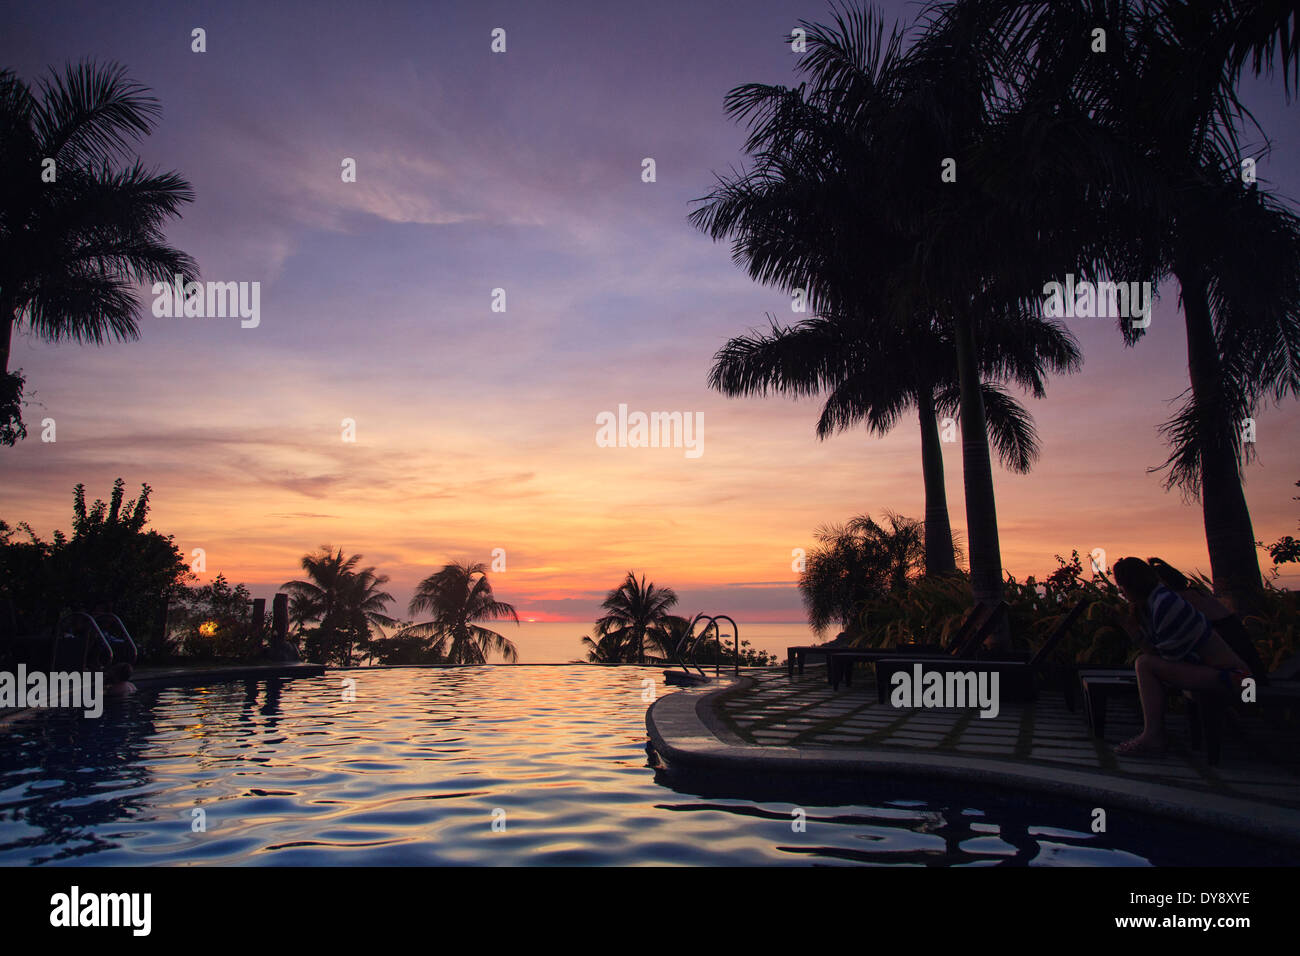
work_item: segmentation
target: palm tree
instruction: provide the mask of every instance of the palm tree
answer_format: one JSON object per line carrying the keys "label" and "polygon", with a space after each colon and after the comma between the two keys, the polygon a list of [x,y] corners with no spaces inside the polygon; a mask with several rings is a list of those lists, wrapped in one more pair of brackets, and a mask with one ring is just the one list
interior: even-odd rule
{"label": "palm tree", "polygon": [[[963,468],[972,587],[977,600],[1000,600],[1003,585],[982,370],[1001,361],[997,323],[1027,312],[1015,291],[1024,287],[1000,276],[1008,256],[1037,264],[1058,249],[1049,232],[1036,236],[1016,218],[1015,201],[992,200],[941,180],[941,159],[956,155],[959,170],[987,146],[992,117],[988,95],[965,74],[967,59],[959,43],[937,50],[920,40],[904,55],[901,30],[885,36],[883,23],[872,11],[838,10],[830,27],[804,22],[809,51],[799,65],[808,80],[796,89],[756,84],[739,87],[727,96],[728,113],[749,122],[751,132],[745,147],[756,160],[751,172],[725,180],[691,219],[715,238],[733,237],[733,254],[756,280],[804,292],[812,309],[823,314],[869,315],[873,323],[893,327],[886,340],[915,333],[917,324],[944,323],[951,344],[962,433]],[[970,239],[991,232],[986,243]],[[925,348],[923,336],[912,348]]]}
{"label": "palm tree", "polygon": [[16,405],[8,393],[22,388],[21,376],[8,370],[13,329],[23,328],[48,341],[100,342],[138,338],[136,282],[172,282],[177,274],[186,282],[195,280],[198,268],[189,256],[166,245],[161,227],[194,198],[190,184],[173,172],[151,172],[130,155],[132,143],[152,132],[161,107],[145,88],[129,80],[121,66],[84,62],[43,78],[36,93],[10,70],[0,71],[0,373],[6,377],[5,402],[11,416]]}
{"label": "palm tree", "polygon": [[377,631],[382,635],[382,628],[394,626],[398,622],[386,614],[387,607],[394,599],[392,595],[382,589],[390,580],[388,575],[377,574],[374,567],[366,567],[354,573],[349,581],[344,596],[345,617],[343,631],[347,639],[343,655],[350,664],[354,658],[354,649],[364,657],[372,652]]}
{"label": "palm tree", "polygon": [[317,553],[304,555],[300,561],[307,579],[287,582],[281,587],[289,596],[290,617],[300,635],[306,634],[308,656],[325,662],[337,661],[342,667],[352,664],[354,647],[368,648],[375,629],[396,623],[384,611],[394,598],[382,589],[389,579],[386,575],[378,575],[373,567],[357,568],[361,555],[345,557],[342,550],[323,544]]}
{"label": "palm tree", "polygon": [[[820,439],[866,420],[871,432],[882,435],[890,430],[909,406],[917,410],[921,433],[925,510],[926,574],[937,575],[957,570],[948,514],[937,413],[960,417],[960,395],[950,331],[939,322],[901,334],[886,325],[874,327],[816,316],[793,327],[781,327],[773,320],[770,332],[732,338],[716,355],[709,385],[729,395],[764,395],[770,390],[797,396],[829,392],[816,430]],[[1074,338],[1056,322],[1025,322],[1013,329],[1000,325],[999,362],[984,362],[984,374],[1010,376],[1037,397],[1043,397],[1045,371],[1074,371],[1081,361]],[[1022,474],[1029,471],[1040,450],[1032,420],[1021,404],[996,385],[986,382],[982,386],[990,436],[1005,468]],[[882,341],[882,333],[893,335],[891,341]]]}
{"label": "palm tree", "polygon": [[1214,0],[1221,32],[1229,38],[1229,67],[1235,80],[1249,57],[1256,75],[1271,73],[1275,60],[1280,64],[1285,89],[1289,96],[1300,87],[1300,9],[1293,0]]}
{"label": "palm tree", "polygon": [[412,616],[431,614],[430,620],[405,627],[394,636],[401,638],[413,636],[425,639],[431,652],[451,664],[484,664],[490,654],[497,653],[509,664],[518,660],[517,647],[504,636],[479,624],[484,621],[511,620],[518,624],[518,617],[514,606],[496,600],[487,576],[487,566],[481,563],[470,564],[452,563],[423,579],[408,607]]}
{"label": "palm tree", "polygon": [[679,599],[671,588],[658,588],[652,583],[647,584],[644,573],[638,582],[634,572],[629,571],[624,581],[608,593],[601,605],[607,613],[595,622],[596,645],[619,661],[644,662],[647,643],[663,657],[670,656],[674,645],[672,629],[677,618],[669,612]]}
{"label": "palm tree", "polygon": [[[1237,125],[1248,114],[1235,98],[1236,74],[1243,59],[1242,34],[1216,16],[1225,9],[1243,18],[1249,8],[1260,11],[1279,28],[1284,63],[1294,63],[1295,37],[1285,18],[1273,20],[1278,4],[1216,3],[1184,10],[1165,1],[1153,5],[1155,40],[1140,66],[1136,82],[1148,94],[1138,98],[1122,129],[1144,128],[1143,159],[1164,172],[1168,181],[1159,212],[1168,251],[1156,265],[1178,280],[1186,325],[1190,391],[1180,411],[1161,428],[1171,444],[1166,483],[1201,499],[1214,588],[1244,612],[1254,608],[1263,589],[1253,528],[1242,485],[1242,468],[1253,457],[1253,446],[1240,440],[1242,419],[1252,418],[1261,399],[1300,395],[1300,218],[1261,189],[1241,187]],[[1264,41],[1256,19],[1249,44],[1261,66]],[[1172,103],[1156,101],[1172,88],[1181,93]]]}
{"label": "palm tree", "polygon": [[579,640],[586,654],[588,662],[597,663],[623,663],[623,648],[618,637],[614,635],[605,635],[597,640],[585,635]]}
{"label": "palm tree", "polygon": [[842,526],[823,526],[814,533],[819,545],[809,554],[799,586],[811,626],[819,633],[834,624],[847,628],[853,625],[866,602],[887,594],[905,591],[925,566],[924,533],[920,522],[887,511],[888,526],[879,524],[867,515],[857,516]]}
{"label": "palm tree", "polygon": [[[1201,501],[1215,591],[1242,610],[1251,609],[1262,587],[1253,529],[1242,485],[1243,467],[1253,458],[1253,445],[1241,442],[1240,430],[1262,402],[1300,395],[1300,219],[1261,188],[1241,182],[1242,131],[1253,119],[1237,98],[1236,86],[1247,58],[1259,73],[1270,69],[1277,48],[1288,93],[1294,88],[1300,13],[1292,3],[1210,0],[1189,4],[1167,0],[1099,5],[1009,1],[981,5],[986,19],[966,32],[984,36],[970,46],[992,51],[981,68],[986,78],[1008,75],[1003,62],[1008,55],[1018,63],[1000,138],[1002,153],[1023,157],[1014,174],[987,186],[994,192],[1025,191],[1025,181],[1065,184],[1065,191],[1018,210],[1027,223],[1066,222],[1078,247],[1079,271],[1177,280],[1187,335],[1189,387],[1179,412],[1160,427],[1172,450],[1163,465],[1167,485]],[[1115,57],[1101,58],[1081,54],[1075,36],[1104,23]],[[1076,205],[1049,200],[1086,191],[1091,200]]]}

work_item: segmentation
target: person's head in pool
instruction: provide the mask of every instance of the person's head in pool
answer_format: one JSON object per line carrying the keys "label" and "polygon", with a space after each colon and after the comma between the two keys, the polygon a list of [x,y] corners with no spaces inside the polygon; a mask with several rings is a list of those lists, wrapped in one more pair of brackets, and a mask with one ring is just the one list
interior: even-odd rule
{"label": "person's head in pool", "polygon": [[116,684],[129,681],[133,673],[132,665],[128,662],[123,661],[111,664],[107,671],[107,677],[110,683]]}
{"label": "person's head in pool", "polygon": [[137,690],[130,680],[133,673],[132,665],[128,662],[120,661],[109,665],[105,672],[105,694],[113,697],[128,695]]}

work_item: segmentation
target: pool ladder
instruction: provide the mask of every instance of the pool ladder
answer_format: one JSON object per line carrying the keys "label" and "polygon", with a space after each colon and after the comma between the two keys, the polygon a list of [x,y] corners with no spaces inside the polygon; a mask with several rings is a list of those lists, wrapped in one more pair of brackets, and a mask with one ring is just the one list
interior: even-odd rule
{"label": "pool ladder", "polygon": [[[724,620],[731,624],[735,645],[734,671],[739,674],[739,629],[734,619],[725,614],[713,615],[699,613],[691,622],[686,632],[678,642],[673,654],[675,663],[681,668],[681,672],[672,669],[664,672],[666,680],[670,683],[694,684],[707,683],[709,679],[696,659],[701,645],[706,643],[711,632],[718,646],[718,654],[715,660],[715,677],[719,676],[722,648],[719,621]],[[696,629],[701,621],[706,622],[697,635]]]}

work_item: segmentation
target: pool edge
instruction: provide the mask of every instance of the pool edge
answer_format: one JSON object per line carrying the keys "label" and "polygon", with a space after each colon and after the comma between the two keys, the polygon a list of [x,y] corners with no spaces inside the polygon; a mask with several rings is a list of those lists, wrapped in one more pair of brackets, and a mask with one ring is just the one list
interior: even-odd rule
{"label": "pool edge", "polygon": [[754,745],[715,731],[721,725],[712,714],[713,699],[740,685],[735,679],[724,686],[682,690],[656,699],[647,710],[645,721],[652,747],[668,764],[707,770],[780,773],[885,774],[1008,787],[1132,810],[1300,847],[1300,811],[1165,785],[1094,775],[1071,769],[1025,765],[992,758],[961,755],[937,755],[864,748],[810,748]]}

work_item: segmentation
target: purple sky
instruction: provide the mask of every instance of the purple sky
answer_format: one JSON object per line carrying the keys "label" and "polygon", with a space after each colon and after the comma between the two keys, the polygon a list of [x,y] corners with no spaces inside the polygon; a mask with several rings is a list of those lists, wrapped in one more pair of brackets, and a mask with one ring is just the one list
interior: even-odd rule
{"label": "purple sky", "polygon": [[[168,237],[198,260],[204,280],[262,282],[260,327],[221,319],[142,319],[143,340],[96,349],[16,338],[10,366],[23,368],[37,404],[25,412],[30,426],[53,416],[59,439],[0,451],[0,516],[48,532],[68,526],[72,485],[106,497],[116,476],[155,486],[154,524],[186,550],[205,548],[208,566],[265,594],[296,574],[297,556],[328,541],[389,573],[403,607],[419,578],[452,558],[488,560],[493,547],[507,550],[509,570],[493,577],[499,594],[529,615],[590,620],[601,595],[631,567],[681,591],[684,606],[770,620],[799,618],[790,557],[818,525],[885,508],[920,517],[919,435],[911,419],[882,441],[855,431],[820,444],[814,437],[815,402],[726,400],[703,387],[715,348],[772,313],[790,321],[789,299],[753,283],[685,219],[692,200],[711,189],[711,173],[741,162],[742,132],[723,116],[724,93],[744,81],[791,82],[796,58],[782,39],[800,18],[823,20],[829,7],[819,2],[672,3],[276,4],[11,4],[0,41],[0,60],[26,79],[73,59],[119,60],[162,101],[161,127],[141,148],[146,161],[187,176],[198,195]],[[996,475],[1005,566],[1017,576],[1051,571],[1054,553],[1161,554],[1185,569],[1208,568],[1199,513],[1144,470],[1165,458],[1155,430],[1186,385],[1185,345],[1175,290],[1164,288],[1147,341],[1127,351],[1108,320],[1074,320],[1086,367],[1033,406],[1045,453],[1031,476]],[[1296,531],[1297,407],[1263,412],[1247,492],[1260,539]],[[597,449],[594,416],[619,407],[705,413],[705,455],[692,461],[675,449]],[[1300,195],[1296,113],[1276,82],[1247,83],[1248,98],[1274,145],[1260,177],[1288,198]],[[964,531],[959,445],[944,447],[953,527]],[[507,30],[507,54],[489,52],[492,28]],[[340,182],[342,158],[357,159],[358,182]],[[192,28],[207,30],[207,53],[190,52]],[[356,419],[357,443],[340,441],[341,419]],[[642,157],[656,159],[657,183],[641,182]],[[489,310],[495,287],[506,288],[507,313]],[[916,4],[890,3],[887,12],[910,17]]]}

